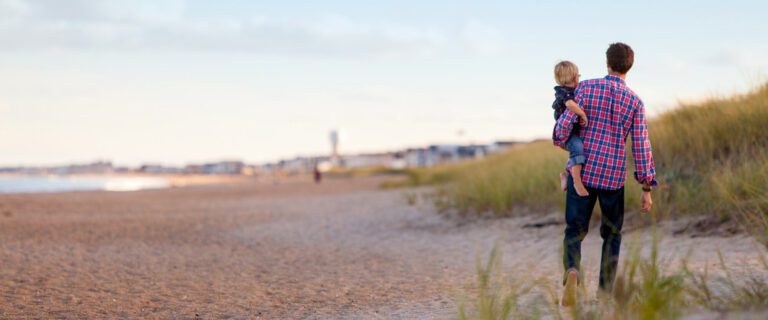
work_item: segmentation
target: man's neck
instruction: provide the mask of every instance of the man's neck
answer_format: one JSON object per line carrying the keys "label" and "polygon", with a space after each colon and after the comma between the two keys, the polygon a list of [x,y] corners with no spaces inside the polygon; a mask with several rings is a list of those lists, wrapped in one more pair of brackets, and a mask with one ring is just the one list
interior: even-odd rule
{"label": "man's neck", "polygon": [[626,80],[626,74],[622,74],[615,72],[609,72],[609,75],[615,76],[621,78],[622,80]]}

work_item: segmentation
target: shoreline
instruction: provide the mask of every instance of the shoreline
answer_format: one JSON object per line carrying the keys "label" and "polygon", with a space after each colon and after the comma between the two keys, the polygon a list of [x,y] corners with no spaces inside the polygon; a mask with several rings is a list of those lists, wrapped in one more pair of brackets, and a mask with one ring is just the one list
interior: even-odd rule
{"label": "shoreline", "polygon": [[[81,186],[76,185],[58,188],[45,185],[33,187],[29,190],[17,190],[2,192],[0,194],[37,194],[79,192],[130,192],[143,190],[166,189],[205,185],[223,185],[247,183],[256,179],[252,176],[232,175],[207,175],[197,174],[193,175],[175,174],[116,173],[98,174],[32,174],[2,173],[0,178],[19,179],[42,179],[55,181],[59,180],[72,182],[93,180],[94,183],[102,181],[103,185]],[[139,185],[109,188],[109,182],[138,183]]]}

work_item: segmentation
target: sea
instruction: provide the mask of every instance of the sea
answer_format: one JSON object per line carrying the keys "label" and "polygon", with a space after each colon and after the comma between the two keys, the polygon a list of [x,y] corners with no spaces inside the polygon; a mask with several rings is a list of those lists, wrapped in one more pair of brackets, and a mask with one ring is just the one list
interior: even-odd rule
{"label": "sea", "polygon": [[171,187],[171,183],[167,179],[158,177],[103,176],[78,176],[56,175],[28,176],[21,175],[17,176],[0,176],[0,193],[49,193],[73,191],[133,191],[147,189],[159,189]]}

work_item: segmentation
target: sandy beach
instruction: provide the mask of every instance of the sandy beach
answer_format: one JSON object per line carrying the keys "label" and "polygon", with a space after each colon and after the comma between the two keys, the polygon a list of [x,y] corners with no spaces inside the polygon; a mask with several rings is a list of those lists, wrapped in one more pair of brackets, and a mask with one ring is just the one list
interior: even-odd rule
{"label": "sandy beach", "polygon": [[[252,319],[437,319],[454,318],[465,288],[474,282],[476,258],[484,258],[496,242],[504,257],[503,271],[514,276],[540,278],[556,289],[561,276],[560,253],[563,226],[557,213],[545,213],[516,218],[460,222],[436,213],[430,202],[421,198],[410,206],[404,194],[427,194],[431,189],[379,190],[383,178],[328,179],[318,186],[305,176],[281,181],[240,181],[235,184],[204,184],[178,188],[129,192],[78,192],[46,194],[0,195],[0,318],[51,318]],[[692,269],[717,268],[719,249],[738,278],[764,273],[758,256],[766,251],[746,235],[693,236],[689,233],[675,235],[671,224],[661,242],[662,256],[671,259],[688,255]],[[588,286],[594,289],[601,241],[594,228],[585,241],[583,250]],[[648,237],[641,227],[625,235],[625,248]],[[536,223],[550,221],[555,223],[533,228]]]}

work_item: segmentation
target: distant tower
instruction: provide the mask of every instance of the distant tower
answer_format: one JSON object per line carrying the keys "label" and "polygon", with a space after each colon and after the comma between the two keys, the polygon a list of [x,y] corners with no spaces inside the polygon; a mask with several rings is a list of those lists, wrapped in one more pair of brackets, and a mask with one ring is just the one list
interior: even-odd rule
{"label": "distant tower", "polygon": [[337,162],[339,158],[338,147],[339,145],[340,135],[338,130],[332,130],[329,136],[331,144],[331,158],[332,162]]}

